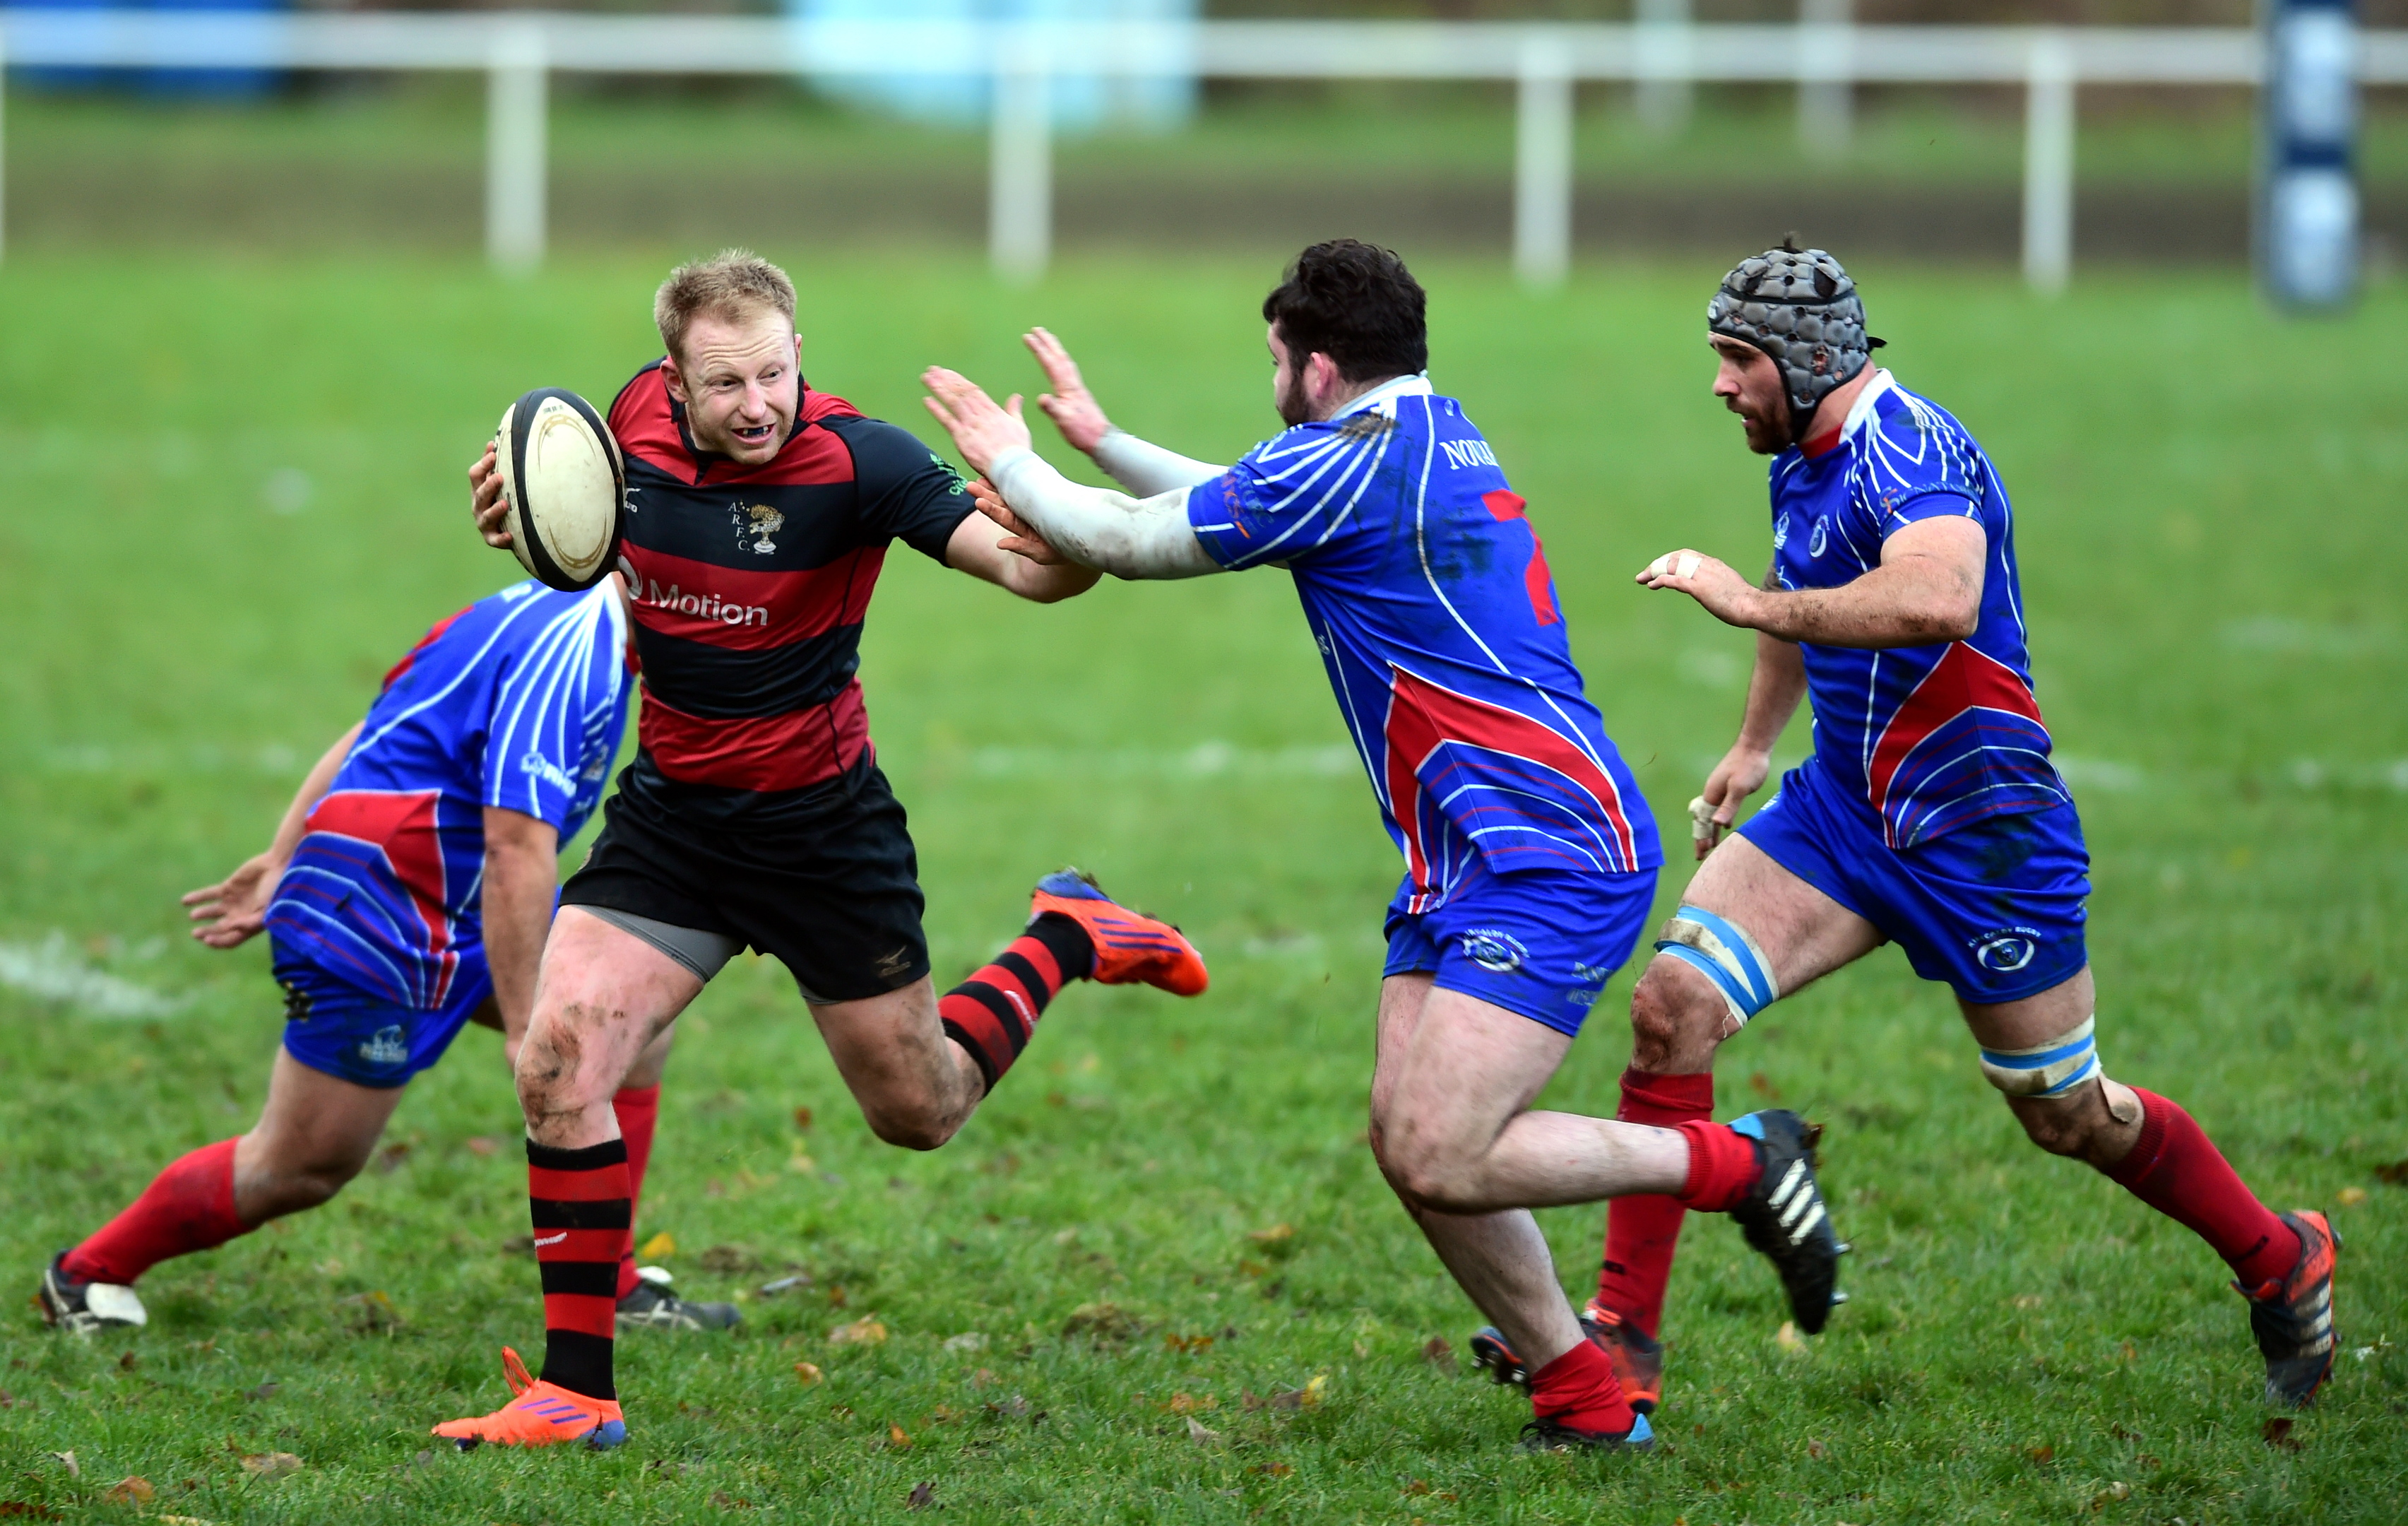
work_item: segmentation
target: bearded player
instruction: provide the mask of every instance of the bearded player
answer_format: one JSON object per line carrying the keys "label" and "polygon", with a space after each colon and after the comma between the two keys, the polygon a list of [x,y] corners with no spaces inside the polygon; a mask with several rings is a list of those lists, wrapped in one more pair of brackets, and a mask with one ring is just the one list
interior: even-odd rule
{"label": "bearded player", "polygon": [[[1980,1068],[2041,1149],[2082,1160],[2200,1236],[2231,1267],[2265,1362],[2271,1402],[2310,1404],[2334,1360],[2330,1296],[2337,1239],[2319,1213],[2272,1214],[2254,1197],[2190,1116],[2171,1100],[2106,1077],[2094,1034],[2094,983],[2084,948],[2088,859],[2073,799],[2049,760],[2051,740],[2033,695],[2010,505],[1997,471],[1958,421],[1871,364],[1857,290],[1829,254],[1784,247],[1741,264],[1709,305],[1709,339],[1720,362],[1713,391],[1741,418],[1749,448],[1770,457],[1773,567],[1760,586],[1699,552],[1670,553],[1638,576],[1641,585],[1688,594],[1721,621],[1757,632],[1756,665],[1738,740],[1709,778],[1697,806],[1698,869],[1633,996],[1634,1055],[1620,1116],[1669,1125],[1710,1116],[1717,1047],[1770,1002],[1893,941],[1922,977],[1950,985],[1980,1050]],[[1660,1389],[1658,1318],[1683,1209],[1669,1198],[1625,1198],[1611,1205],[1602,1276],[1590,1318],[1641,1393]],[[1715,844],[1768,774],[1770,750],[1802,698],[1813,705],[1813,752],[1735,835]]]}
{"label": "bearded player", "polygon": [[[526,1029],[539,954],[557,887],[557,853],[595,811],[624,727],[628,638],[622,597],[614,579],[581,596],[521,582],[439,623],[392,669],[366,719],[340,736],[306,776],[267,848],[222,882],[185,896],[200,943],[228,950],[267,931],[288,1018],[260,1120],[247,1134],[197,1149],[172,1164],[116,1219],[52,1261],[38,1292],[47,1318],[78,1333],[148,1322],[134,1282],[157,1261],[217,1246],[274,1218],[329,1202],[364,1166],[411,1078],[437,1063],[466,1022],[500,1029],[513,1056]],[[631,1255],[614,1269],[615,1322],[629,1327],[718,1329],[736,1323],[735,1307],[678,1299],[654,1268],[639,1277]],[[638,1184],[650,1151],[669,1035],[661,1036],[610,1101],[630,1142],[631,1174]]]}
{"label": "bearded player", "polygon": [[953,372],[930,371],[931,406],[963,453],[1001,493],[990,512],[1031,538],[1007,544],[1041,562],[1065,554],[1125,578],[1181,578],[1273,565],[1288,569],[1407,873],[1385,916],[1388,942],[1371,1095],[1371,1144],[1383,1172],[1459,1285],[1534,1358],[1533,1414],[1524,1443],[1537,1450],[1650,1445],[1649,1424],[1627,1404],[1606,1354],[1582,1334],[1529,1209],[1644,1190],[1741,1217],[1804,1309],[1827,1310],[1839,1247],[1813,1177],[1810,1130],[1786,1112],[1658,1130],[1531,1109],[1599,992],[1643,930],[1661,859],[1651,818],[1574,668],[1546,564],[1524,507],[1460,404],[1429,384],[1424,292],[1393,252],[1342,239],[1308,248],[1264,303],[1276,405],[1286,430],[1227,468],[1187,459],[1111,428],[1062,347],[1041,330],[1027,337],[1054,388],[1040,402],[1067,438],[1129,490],[1127,495],[1073,485],[1032,453],[1026,425]]}
{"label": "bearded player", "polygon": [[[1097,574],[1011,554],[953,472],[909,434],[802,382],[792,281],[768,261],[733,251],[675,269],[657,292],[653,314],[666,354],[626,383],[608,415],[628,466],[627,527],[623,554],[645,686],[636,759],[624,774],[588,860],[562,891],[516,1072],[526,1123],[531,1209],[544,1296],[547,1351],[538,1377],[505,1350],[514,1401],[490,1415],[435,1427],[461,1444],[615,1446],[626,1433],[614,1383],[610,1280],[630,1231],[630,1156],[609,1101],[647,1049],[731,957],[748,945],[784,963],[872,1130],[890,1144],[932,1150],[952,1137],[1018,1058],[1049,1001],[1068,981],[1142,982],[1192,996],[1207,984],[1201,957],[1172,927],[1120,909],[1070,871],[1041,880],[1025,935],[941,999],[931,984],[915,856],[903,812],[876,764],[856,672],[861,628],[887,545],[898,540],[935,560],[1041,604],[1085,592]],[[509,544],[490,449],[470,471],[476,516],[490,544]]]}

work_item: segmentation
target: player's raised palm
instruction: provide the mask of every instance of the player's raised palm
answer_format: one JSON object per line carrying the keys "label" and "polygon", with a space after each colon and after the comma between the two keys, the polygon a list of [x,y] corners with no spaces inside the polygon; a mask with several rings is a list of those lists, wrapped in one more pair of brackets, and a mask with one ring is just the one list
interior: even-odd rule
{"label": "player's raised palm", "polygon": [[180,899],[194,923],[193,937],[212,948],[225,949],[236,947],[263,930],[266,908],[283,866],[264,853],[245,862],[222,882],[188,892]]}
{"label": "player's raised palm", "polygon": [[1084,453],[1091,453],[1112,427],[1084,383],[1079,367],[1061,342],[1045,328],[1038,327],[1024,336],[1024,342],[1045,371],[1051,390],[1038,398],[1039,406],[1059,429],[1068,443]]}

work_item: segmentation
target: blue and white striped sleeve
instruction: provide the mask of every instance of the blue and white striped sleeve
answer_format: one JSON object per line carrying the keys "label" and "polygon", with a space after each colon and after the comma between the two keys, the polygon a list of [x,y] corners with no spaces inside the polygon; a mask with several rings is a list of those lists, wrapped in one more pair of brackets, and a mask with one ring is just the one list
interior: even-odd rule
{"label": "blue and white striped sleeve", "polygon": [[625,616],[609,582],[579,596],[544,595],[555,604],[509,653],[486,730],[483,802],[543,820],[567,838],[590,813],[620,739],[625,675]]}
{"label": "blue and white striped sleeve", "polygon": [[1226,471],[1188,490],[1189,525],[1210,556],[1232,570],[1268,563],[1293,564],[1327,545],[1354,521],[1354,511],[1385,454],[1386,429],[1349,423],[1303,425],[1256,447]]}

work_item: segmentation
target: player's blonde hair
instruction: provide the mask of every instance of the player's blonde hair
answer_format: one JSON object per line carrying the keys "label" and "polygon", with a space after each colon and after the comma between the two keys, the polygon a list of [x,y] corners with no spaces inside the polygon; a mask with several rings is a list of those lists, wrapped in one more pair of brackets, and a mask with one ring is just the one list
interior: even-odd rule
{"label": "player's blonde hair", "polygon": [[765,310],[777,311],[792,324],[796,310],[796,292],[788,275],[774,264],[746,249],[728,248],[709,258],[683,264],[673,269],[655,294],[654,319],[661,338],[669,355],[683,362],[682,342],[694,320],[704,315],[736,322],[757,316]]}

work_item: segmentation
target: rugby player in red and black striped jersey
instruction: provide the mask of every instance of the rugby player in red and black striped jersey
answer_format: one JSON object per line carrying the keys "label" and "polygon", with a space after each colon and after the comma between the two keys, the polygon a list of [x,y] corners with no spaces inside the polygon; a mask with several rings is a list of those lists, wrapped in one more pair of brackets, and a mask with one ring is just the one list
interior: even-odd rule
{"label": "rugby player in red and black striped jersey", "polygon": [[[736,250],[674,270],[654,300],[666,357],[641,369],[614,401],[608,419],[627,458],[627,531],[623,551],[644,684],[638,745],[586,864],[564,888],[515,1073],[527,1124],[533,1223],[545,1298],[547,1354],[539,1378],[505,1352],[516,1399],[494,1414],[436,1427],[463,1445],[624,1440],[610,1346],[618,1258],[630,1231],[625,1154],[609,1101],[625,1071],[729,957],[748,945],[786,964],[868,1123],[887,1142],[926,1150],[950,1139],[1021,1052],[1045,1005],[1069,979],[1146,983],[1187,996],[1204,989],[1204,964],[1177,929],[1116,906],[1071,871],[1040,881],[1024,936],[941,999],[930,982],[914,854],[902,810],[876,764],[856,673],[861,629],[887,546],[894,541],[1039,603],[1082,594],[1099,575],[1072,562],[1008,552],[954,472],[912,436],[802,382],[793,283],[767,260]],[[508,546],[490,448],[470,472],[477,520],[489,544]]]}

